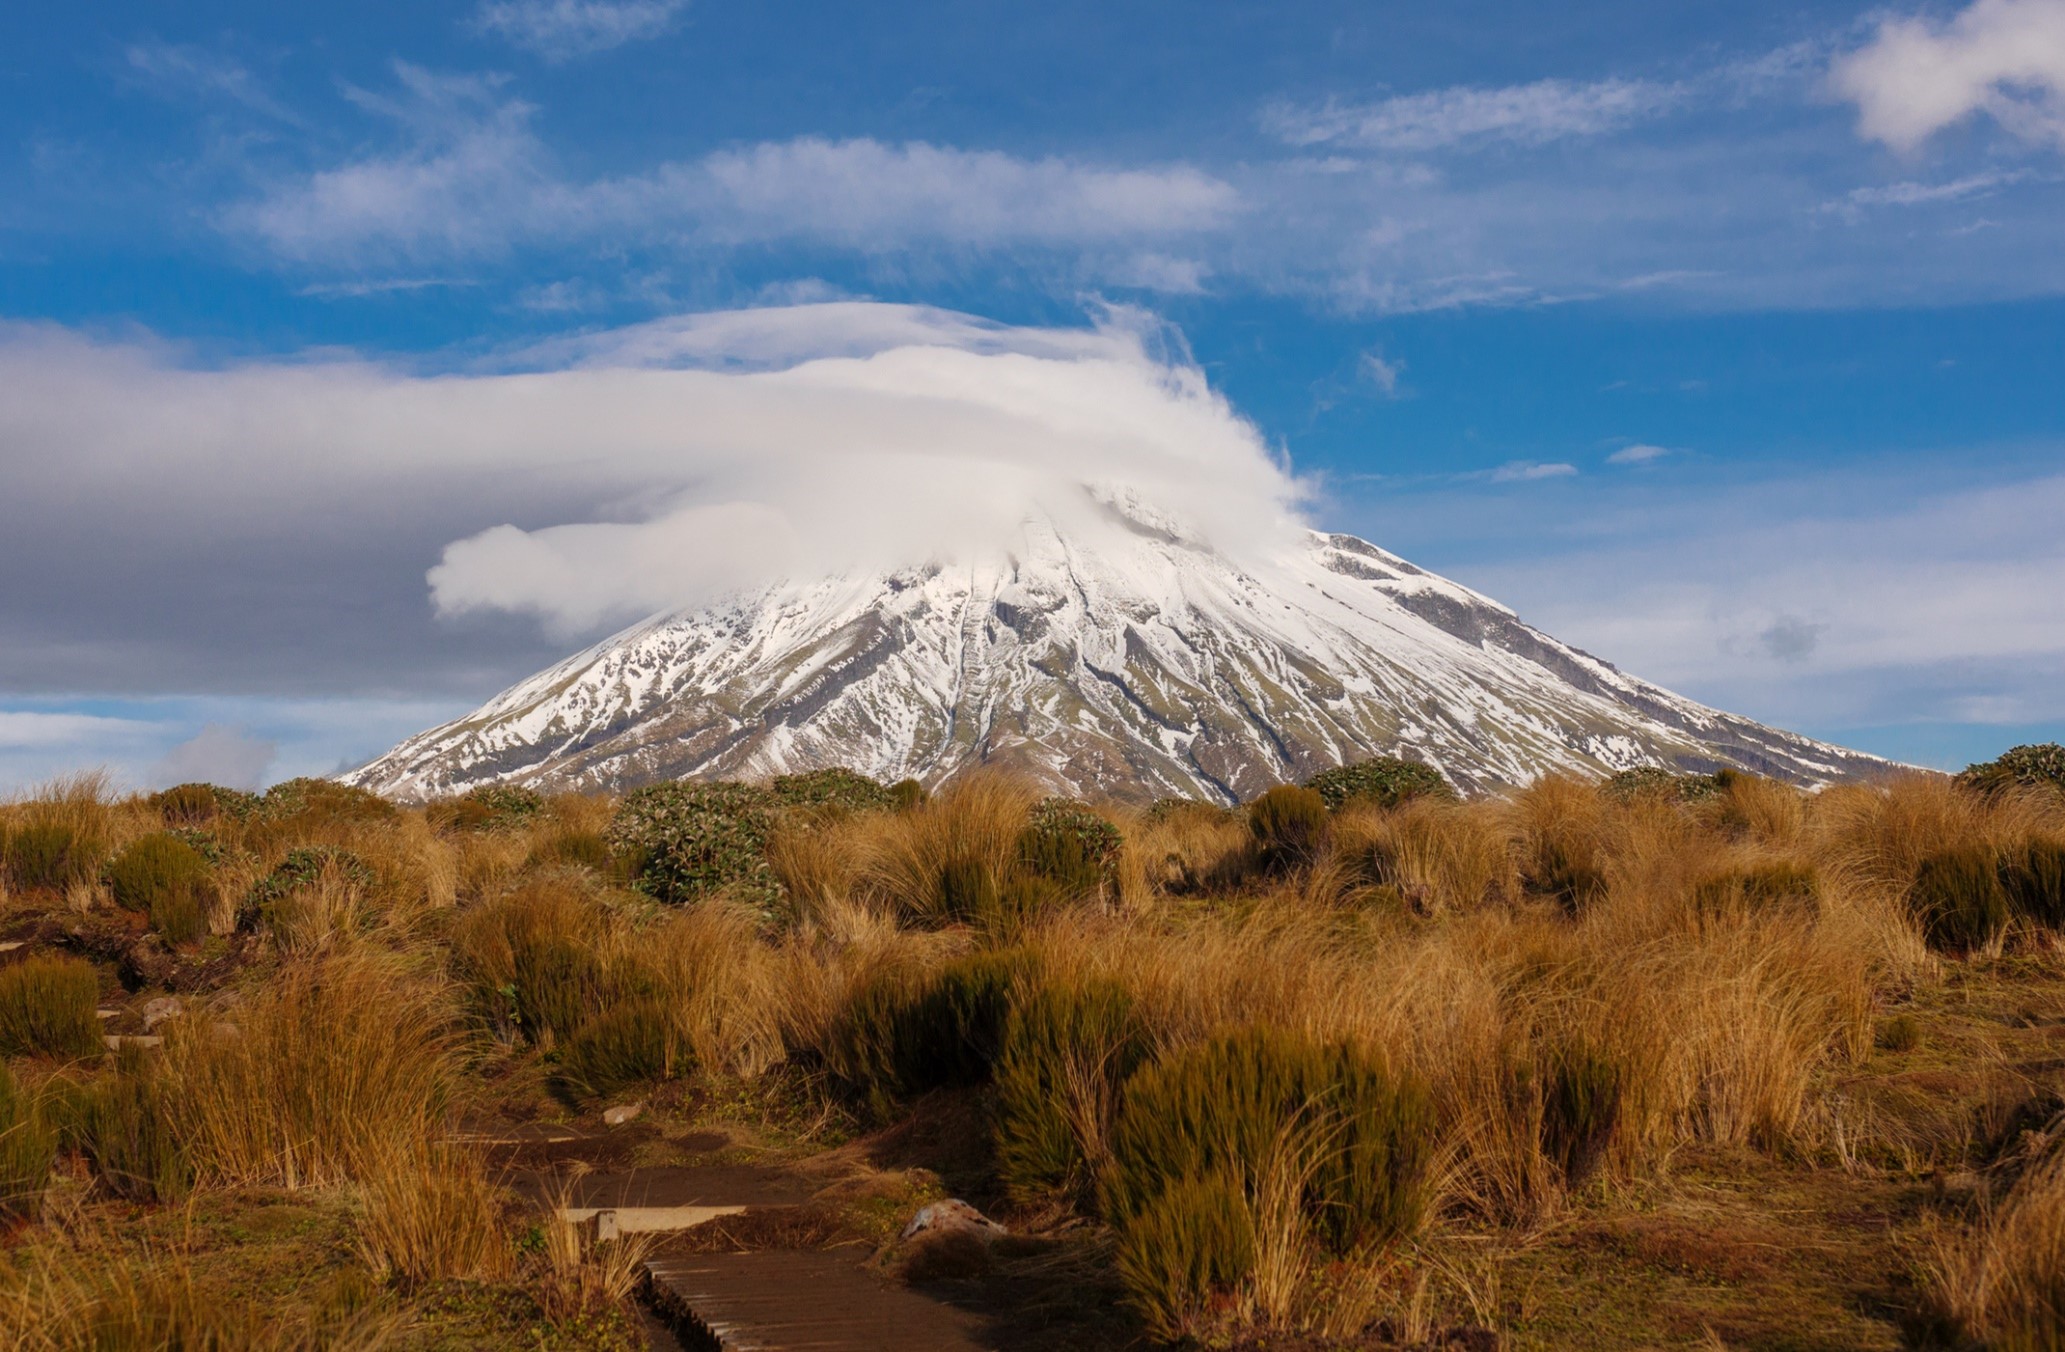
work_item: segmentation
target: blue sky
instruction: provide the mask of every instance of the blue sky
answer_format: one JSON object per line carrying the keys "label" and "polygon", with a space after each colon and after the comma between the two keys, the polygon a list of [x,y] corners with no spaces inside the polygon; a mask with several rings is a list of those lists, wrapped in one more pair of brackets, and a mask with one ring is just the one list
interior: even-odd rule
{"label": "blue sky", "polygon": [[[1868,750],[1946,767],[2065,732],[2065,226],[2065,0],[1865,8],[1758,4],[724,4],[705,0],[490,0],[468,4],[12,6],[0,15],[0,787],[95,763],[138,785],[196,772],[255,779],[336,768],[469,706],[607,627],[539,598],[565,577],[439,597],[425,577],[483,531],[661,519],[720,477],[709,462],[625,470],[623,448],[577,444],[509,464],[457,454],[444,394],[472,389],[497,410],[532,396],[520,380],[623,355],[682,317],[759,309],[786,362],[822,348],[832,315],[881,329],[897,304],[974,316],[1054,344],[1114,323],[1153,332],[1170,370],[1198,371],[1300,483],[1311,520],[1358,532],[1499,598],[1545,629],[1702,700]],[[313,426],[310,381],[385,411]],[[774,359],[759,348],[699,346],[691,360],[727,370]]]}

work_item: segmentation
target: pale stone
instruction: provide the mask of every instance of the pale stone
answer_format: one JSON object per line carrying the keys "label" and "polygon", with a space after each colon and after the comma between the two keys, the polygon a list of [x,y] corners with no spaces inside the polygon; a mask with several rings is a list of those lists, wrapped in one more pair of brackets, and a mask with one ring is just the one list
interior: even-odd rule
{"label": "pale stone", "polygon": [[603,1113],[603,1120],[606,1125],[614,1127],[633,1121],[641,1115],[645,1106],[643,1102],[611,1107]]}

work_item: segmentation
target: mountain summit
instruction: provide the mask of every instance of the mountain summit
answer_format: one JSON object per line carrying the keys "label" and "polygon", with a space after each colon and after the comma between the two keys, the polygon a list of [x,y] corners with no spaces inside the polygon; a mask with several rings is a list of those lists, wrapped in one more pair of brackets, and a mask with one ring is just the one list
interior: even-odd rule
{"label": "mountain summit", "polygon": [[1307,532],[1297,547],[1260,562],[1237,562],[1136,504],[1102,502],[1110,529],[1069,536],[1044,517],[1027,520],[1014,547],[987,562],[927,565],[778,582],[643,622],[515,686],[470,715],[412,738],[346,778],[389,795],[422,799],[501,781],[554,789],[621,789],[673,778],[752,778],[842,764],[890,781],[910,775],[933,784],[972,764],[1006,764],[1066,792],[1140,800],[1174,794],[1234,802],[1338,763],[1384,754],[1423,759],[1466,790],[1518,785],[1548,771],[1607,772],[1648,764],[1704,772],[1728,764],[1813,785],[1883,770],[1885,762],[1715,711],[1630,676],[1521,622],[1509,609],[1351,535]]}

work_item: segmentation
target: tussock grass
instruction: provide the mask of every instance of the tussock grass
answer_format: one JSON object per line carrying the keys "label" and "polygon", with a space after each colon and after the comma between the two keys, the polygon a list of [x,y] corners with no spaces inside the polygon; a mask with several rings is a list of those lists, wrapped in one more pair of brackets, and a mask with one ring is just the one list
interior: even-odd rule
{"label": "tussock grass", "polygon": [[441,1136],[454,1082],[452,1012],[444,991],[404,961],[383,955],[355,953],[285,966],[237,1007],[231,1020],[189,1016],[169,1025],[162,1053],[173,1122],[199,1180],[225,1186],[268,1184],[292,1189],[355,1182],[400,1153],[425,1150]]}
{"label": "tussock grass", "polygon": [[0,1056],[40,1055],[68,1060],[97,1060],[105,1050],[96,1013],[100,980],[93,965],[79,958],[39,954],[0,969]]}
{"label": "tussock grass", "polygon": [[497,1280],[509,1274],[515,1255],[503,1221],[503,1198],[475,1152],[441,1143],[425,1149],[394,1140],[388,1153],[371,1153],[361,1160],[363,1208],[359,1230],[360,1252],[368,1267],[408,1291],[445,1280]]}

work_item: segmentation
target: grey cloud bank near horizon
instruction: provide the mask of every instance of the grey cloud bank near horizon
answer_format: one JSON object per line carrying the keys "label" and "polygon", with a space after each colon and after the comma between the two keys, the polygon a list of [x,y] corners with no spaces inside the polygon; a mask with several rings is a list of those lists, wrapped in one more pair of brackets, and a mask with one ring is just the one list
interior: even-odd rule
{"label": "grey cloud bank near horizon", "polygon": [[[1638,444],[1614,455],[1621,481],[1563,463],[1514,462],[1442,491],[1407,490],[1375,503],[1321,499],[1184,356],[1179,336],[1137,311],[1115,310],[1083,328],[1016,328],[927,307],[842,302],[678,317],[509,353],[499,370],[418,371],[335,355],[195,368],[165,344],[96,342],[54,327],[15,329],[0,344],[0,441],[38,451],[0,464],[0,572],[70,571],[66,586],[11,588],[0,601],[0,682],[18,688],[128,691],[273,700],[318,696],[390,708],[406,694],[445,714],[618,625],[786,572],[821,572],[994,549],[1033,507],[1082,532],[1111,528],[1082,485],[1121,485],[1237,557],[1267,558],[1313,517],[1416,553],[1374,522],[1391,513],[1471,515],[1479,530],[1520,513],[1561,513],[1574,535],[1534,541],[1535,561],[1516,573],[1495,560],[1453,572],[1549,631],[1695,697],[1772,722],[1810,724],[1933,698],[1941,715],[1990,709],[1993,722],[2065,716],[2046,674],[2065,662],[2064,553],[2048,523],[2065,517],[2065,478],[1955,491],[1918,483],[1904,507],[1829,518],[1817,492],[1749,478],[1703,498],[1698,517],[1639,510],[1640,528],[1624,528],[1633,482],[1672,472],[1663,448]],[[56,712],[13,716],[16,744],[97,745],[148,776],[203,760],[263,776],[283,739],[218,716],[219,733],[167,750],[164,731]],[[1999,665],[1993,681],[1958,680],[1950,668],[1981,659]],[[1926,547],[1942,537],[1986,541],[1947,558]],[[374,718],[383,738],[413,730]]]}

